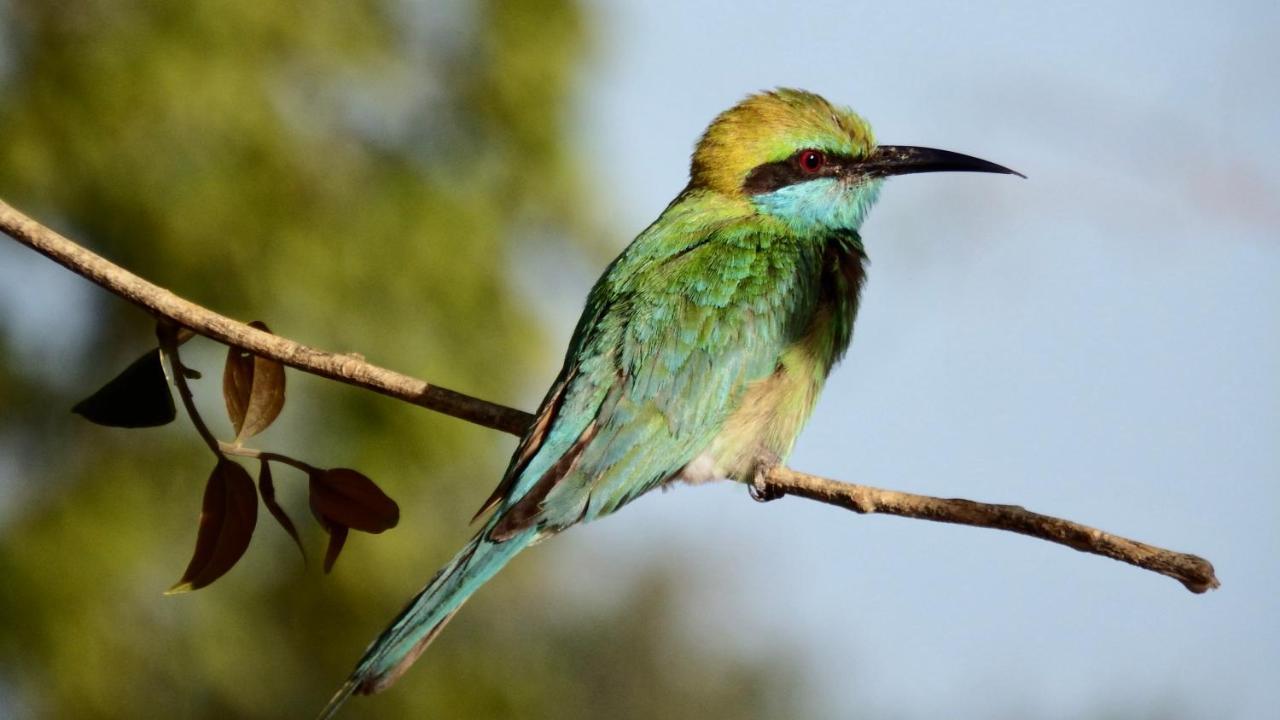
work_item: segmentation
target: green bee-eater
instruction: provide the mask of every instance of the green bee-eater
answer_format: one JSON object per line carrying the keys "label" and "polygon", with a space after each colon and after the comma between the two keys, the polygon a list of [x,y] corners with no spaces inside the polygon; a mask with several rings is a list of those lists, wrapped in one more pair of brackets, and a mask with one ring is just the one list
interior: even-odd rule
{"label": "green bee-eater", "polygon": [[322,716],[327,717],[353,692],[370,693],[386,688],[408,669],[467,598],[525,547],[573,525],[605,516],[663,483],[728,478],[759,488],[768,468],[786,459],[831,369],[848,347],[863,282],[865,256],[859,228],[887,176],[934,171],[1016,172],[993,163],[948,151],[906,146],[877,146],[867,123],[856,114],[805,91],[780,89],[750,96],[714,119],[693,153],[689,184],[605,271],[590,293],[560,371],[515,451],[504,477],[476,517],[493,510],[479,532],[417,595],[370,647]]}

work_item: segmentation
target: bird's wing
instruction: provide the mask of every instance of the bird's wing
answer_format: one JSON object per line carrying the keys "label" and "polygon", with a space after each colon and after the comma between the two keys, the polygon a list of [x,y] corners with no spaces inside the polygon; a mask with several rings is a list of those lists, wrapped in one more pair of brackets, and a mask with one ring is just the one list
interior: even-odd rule
{"label": "bird's wing", "polygon": [[[547,473],[547,459],[566,455],[581,435],[585,426],[595,418],[605,389],[597,377],[602,364],[601,337],[605,328],[600,322],[610,307],[604,282],[619,262],[615,261],[593,289],[570,342],[562,369],[539,406],[533,421],[519,442],[503,478],[475,515],[472,522],[494,507],[508,507],[528,491],[527,483],[522,487],[518,486],[521,478],[536,472]],[[525,473],[532,462],[536,470]]]}
{"label": "bird's wing", "polygon": [[806,278],[775,245],[787,238],[761,236],[761,231],[742,223],[710,227],[677,243],[661,235],[677,231],[659,223],[647,231],[611,266],[593,290],[571,345],[564,367],[514,456],[509,470],[490,502],[499,508],[491,536],[500,540],[535,524],[552,530],[609,513],[675,474],[710,443],[750,383],[773,372],[784,345],[795,335],[796,298],[811,295],[795,287]]}
{"label": "bird's wing", "polygon": [[[574,439],[582,434],[582,421],[594,418],[599,404],[594,401],[589,382],[578,379],[581,356],[594,353],[583,351],[582,347],[595,334],[593,329],[604,309],[604,305],[595,305],[594,291],[592,298],[579,321],[562,369],[539,406],[533,420],[518,444],[503,478],[473,517],[473,522],[490,510],[513,498],[516,484],[530,463],[539,454],[562,455],[570,448]],[[574,400],[565,414],[561,414],[568,394]]]}

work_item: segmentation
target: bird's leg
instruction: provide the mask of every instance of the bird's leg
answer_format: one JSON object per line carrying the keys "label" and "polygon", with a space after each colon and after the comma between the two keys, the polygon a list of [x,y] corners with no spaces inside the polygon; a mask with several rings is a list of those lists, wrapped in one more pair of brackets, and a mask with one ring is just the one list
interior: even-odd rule
{"label": "bird's leg", "polygon": [[768,475],[774,468],[781,464],[781,458],[774,452],[767,450],[762,450],[757,456],[753,469],[751,479],[748,484],[750,497],[758,502],[769,502],[785,496],[785,491],[769,484]]}

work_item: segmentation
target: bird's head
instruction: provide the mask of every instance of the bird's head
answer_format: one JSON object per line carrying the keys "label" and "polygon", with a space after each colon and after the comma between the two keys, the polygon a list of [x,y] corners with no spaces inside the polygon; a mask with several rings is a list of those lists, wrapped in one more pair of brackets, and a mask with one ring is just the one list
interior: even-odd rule
{"label": "bird's head", "polygon": [[820,96],[804,91],[785,88],[753,95],[720,114],[705,131],[693,155],[690,187],[748,201],[759,212],[776,218],[798,229],[857,229],[876,198],[883,179],[891,175],[939,171],[970,171],[1018,174],[1013,170],[973,157],[947,151],[907,146],[877,146],[869,125],[851,110],[833,105]]}

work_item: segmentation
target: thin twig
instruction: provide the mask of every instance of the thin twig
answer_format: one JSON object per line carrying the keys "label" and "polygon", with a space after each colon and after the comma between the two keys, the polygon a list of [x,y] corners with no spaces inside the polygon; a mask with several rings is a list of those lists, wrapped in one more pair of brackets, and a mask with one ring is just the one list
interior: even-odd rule
{"label": "thin twig", "polygon": [[226,442],[218,442],[221,452],[230,455],[266,461],[278,462],[295,468],[305,473],[310,474],[318,471],[319,469],[303,461],[278,453],[260,450]]}
{"label": "thin twig", "polygon": [[[521,436],[533,418],[530,414],[443,388],[370,364],[358,356],[328,353],[255,329],[190,302],[131,273],[80,246],[0,201],[0,230],[114,294],[204,336],[315,375],[337,380],[507,433]],[[985,504],[966,500],[935,498],[835,481],[780,467],[771,471],[764,479],[771,494],[799,496],[863,513],[878,513],[1016,532],[1110,558],[1175,578],[1195,594],[1219,586],[1211,564],[1202,558],[1140,543],[1070,521],[1030,512],[1017,506]]]}
{"label": "thin twig", "polygon": [[767,489],[845,508],[863,514],[881,514],[1010,531],[1068,546],[1080,551],[1104,556],[1162,574],[1177,580],[1193,593],[1201,593],[1219,586],[1212,564],[1199,556],[1172,551],[1115,535],[1071,521],[1036,513],[1015,505],[981,503],[963,499],[945,499],[877,488],[832,480],[778,466],[766,476]]}

